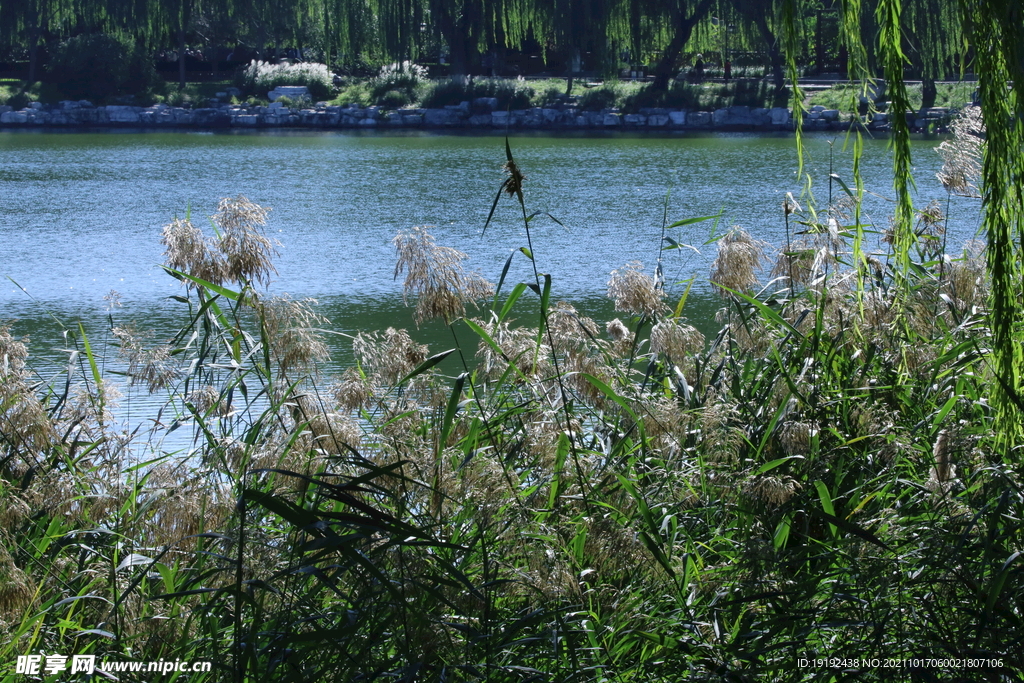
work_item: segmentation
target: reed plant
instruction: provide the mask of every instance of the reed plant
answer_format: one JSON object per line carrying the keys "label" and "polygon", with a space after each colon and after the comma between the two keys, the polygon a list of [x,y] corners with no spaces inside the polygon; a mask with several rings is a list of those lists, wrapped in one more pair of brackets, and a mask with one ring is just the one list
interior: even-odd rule
{"label": "reed plant", "polygon": [[[263,233],[268,211],[243,197],[221,201],[209,236],[186,215],[164,228],[165,272],[180,282],[181,330],[162,344],[111,316],[121,375],[106,370],[108,349],[81,328],[65,330],[66,368],[56,379],[33,374],[28,343],[0,329],[0,577],[0,658],[36,653],[95,654],[101,661],[208,660],[213,671],[180,677],[197,681],[785,681],[822,680],[823,670],[796,667],[800,657],[860,659],[830,679],[893,680],[873,659],[974,657],[976,680],[1008,680],[1024,669],[1018,596],[1024,592],[1020,553],[1024,502],[1016,438],[998,430],[990,356],[989,277],[977,245],[949,254],[940,238],[901,261],[864,241],[884,229],[860,224],[856,183],[822,208],[788,199],[776,216],[802,235],[778,251],[737,227],[711,237],[718,253],[709,282],[722,296],[722,330],[707,340],[686,320],[687,287],[631,261],[609,275],[608,293],[620,318],[601,324],[553,297],[537,227],[548,215],[528,209],[528,183],[506,143],[506,177],[493,202],[514,202],[526,240],[509,258],[494,285],[462,267],[466,254],[438,243],[424,227],[403,231],[393,241],[413,322],[436,317],[475,340],[432,352],[400,328],[359,334],[352,340],[355,360],[338,378],[325,375],[327,322],[313,303],[267,294],[276,245]],[[125,432],[115,418],[117,393],[145,391],[166,397],[152,427]],[[671,258],[705,218],[666,225],[663,258]],[[966,153],[949,155],[947,177],[980,183]],[[530,261],[533,278],[514,285],[506,279],[516,257]],[[914,228],[938,236],[943,217],[933,211]],[[895,673],[904,679],[934,674],[923,669]]]}

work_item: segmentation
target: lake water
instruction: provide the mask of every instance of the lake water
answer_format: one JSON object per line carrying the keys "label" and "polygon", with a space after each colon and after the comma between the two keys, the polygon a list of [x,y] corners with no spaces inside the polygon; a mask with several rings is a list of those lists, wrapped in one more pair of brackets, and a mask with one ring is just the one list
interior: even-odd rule
{"label": "lake water", "polygon": [[[349,132],[198,133],[194,132],[7,132],[0,133],[0,320],[45,345],[59,341],[50,313],[68,323],[82,319],[90,330],[105,326],[106,294],[118,290],[124,306],[114,313],[119,321],[134,317],[150,328],[171,329],[181,307],[166,297],[180,292],[179,284],[161,271],[160,227],[190,210],[195,223],[206,226],[220,198],[240,194],[273,209],[267,229],[282,244],[272,291],[317,299],[332,328],[343,333],[415,324],[401,302],[401,283],[393,279],[394,251],[390,241],[399,230],[429,224],[438,242],[470,253],[469,265],[495,281],[508,255],[527,243],[517,205],[503,198],[485,235],[481,230],[503,176],[504,139],[497,135],[457,135],[426,132],[361,133]],[[785,192],[801,193],[792,135],[733,134],[681,135],[515,135],[510,144],[525,174],[527,210],[549,212],[565,226],[538,217],[531,229],[538,267],[554,276],[553,300],[566,299],[588,314],[606,320],[615,315],[604,296],[610,271],[636,259],[654,268],[663,222],[724,212],[719,230],[738,224],[777,246],[785,242],[782,202]],[[666,253],[665,268],[669,283],[698,276],[688,316],[707,330],[717,303],[705,284],[715,245],[707,245],[711,221],[671,231],[670,236],[695,248]],[[866,139],[862,173],[867,191],[866,218],[884,230],[891,212],[891,159],[885,139]],[[844,139],[809,135],[807,167],[820,208],[827,203],[830,148],[835,171],[852,185],[851,152],[843,149]],[[946,196],[934,178],[940,164],[935,139],[913,141],[918,206]],[[952,249],[974,234],[980,218],[976,201],[957,200],[950,223]],[[532,280],[526,259],[517,255],[508,282]]]}

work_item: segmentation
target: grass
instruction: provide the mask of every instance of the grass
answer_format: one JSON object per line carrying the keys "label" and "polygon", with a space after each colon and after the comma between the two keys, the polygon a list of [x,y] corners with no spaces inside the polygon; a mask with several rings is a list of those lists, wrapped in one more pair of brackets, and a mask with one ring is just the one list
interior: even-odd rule
{"label": "grass", "polygon": [[406,78],[400,85],[386,79],[345,79],[331,104],[341,105],[352,104],[385,106],[390,108],[411,107],[440,108],[483,97],[492,97],[498,100],[497,110],[566,105],[574,105],[583,110],[597,111],[608,108],[617,108],[628,113],[647,107],[663,107],[710,111],[719,108],[737,105],[756,107],[785,106],[786,94],[780,99],[775,96],[774,89],[761,80],[734,80],[728,83],[708,83],[700,84],[676,83],[665,93],[656,93],[644,82],[612,81],[596,84],[576,82],[571,96],[566,96],[566,79],[525,80],[476,78],[470,81],[448,79],[431,81],[425,78]]}
{"label": "grass", "polygon": [[[829,109],[838,109],[842,111],[856,111],[860,94],[860,85],[841,83],[826,90],[818,91],[809,97],[808,102],[810,106],[821,105]],[[936,84],[937,93],[934,106],[959,109],[973,101],[973,94],[977,89],[977,83],[969,82],[941,82]],[[919,110],[922,104],[922,91],[920,83],[906,86],[911,110]]]}
{"label": "grass", "polygon": [[[168,276],[180,280],[181,331],[159,344],[112,315],[108,332],[67,329],[67,371],[54,383],[33,375],[27,343],[1,331],[0,432],[0,576],[0,657],[57,652],[95,655],[102,661],[207,660],[214,670],[192,681],[486,680],[491,681],[678,681],[683,670],[693,680],[820,680],[821,670],[793,666],[800,657],[973,657],[986,681],[1022,669],[1021,618],[1013,598],[1024,590],[1020,553],[1024,497],[1018,460],[993,430],[986,270],[977,247],[946,248],[941,210],[920,215],[911,268],[901,277],[881,226],[862,225],[855,192],[806,210],[789,201],[777,217],[792,237],[775,251],[741,229],[710,229],[718,250],[710,281],[722,295],[721,332],[705,341],[686,320],[688,283],[665,285],[654,268],[628,263],[610,275],[609,293],[621,318],[598,323],[553,300],[522,173],[507,146],[507,176],[496,196],[521,208],[522,224],[487,228],[495,240],[519,230],[524,242],[509,258],[527,258],[534,276],[520,284],[463,270],[464,254],[417,229],[396,236],[397,268],[417,322],[432,318],[473,333],[476,343],[429,351],[395,328],[354,338],[355,363],[335,379],[321,376],[325,322],[309,303],[265,294],[275,248],[262,232],[267,212],[241,197],[220,203],[210,236],[189,220],[176,220],[164,230]],[[120,433],[109,415],[119,389],[166,396],[161,418],[148,433]],[[699,218],[666,225],[659,262],[704,229]],[[107,372],[104,338],[114,341],[128,377]],[[856,664],[850,675],[884,676],[874,664]],[[189,435],[185,448],[163,448],[170,433]],[[439,371],[443,358],[459,359],[457,376]],[[516,302],[533,306],[524,320],[511,319]]]}
{"label": "grass", "polygon": [[[469,83],[452,79],[431,80],[420,74],[400,82],[382,77],[372,79],[344,77],[327,102],[332,105],[382,106],[386,108],[419,107],[443,107],[482,97],[496,97],[499,110],[564,105],[574,105],[583,110],[597,111],[613,107],[627,113],[636,113],[639,109],[660,107],[707,111],[732,106],[767,107],[788,106],[788,91],[778,95],[768,83],[758,78],[744,79],[734,70],[735,78],[728,83],[708,82],[696,84],[675,81],[665,93],[653,92],[645,82],[612,81],[596,84],[576,82],[571,98],[565,95],[566,81],[562,79],[519,81],[512,79],[475,79]],[[189,82],[181,93],[170,82],[164,91],[144,93],[136,98],[141,103],[163,102],[177,106],[203,103],[237,83],[232,78],[218,81]],[[810,96],[810,104],[821,104],[829,108],[849,109],[855,87],[842,84]],[[974,88],[969,84],[939,84],[936,106],[958,107],[969,101]],[[0,83],[0,105],[20,93],[19,82]],[[58,95],[40,92],[40,84],[21,98],[55,100]],[[920,106],[920,86],[909,86],[912,106]],[[251,101],[258,104],[265,100],[258,98]]]}
{"label": "grass", "polygon": [[[179,92],[174,84],[168,83],[164,86],[153,91],[138,94],[135,99],[140,104],[156,102],[164,102],[177,105],[203,103],[229,88],[234,86],[234,79],[215,81],[187,82],[185,90]],[[0,80],[0,105],[11,103],[14,97],[14,103],[21,106],[30,101],[57,102],[62,96],[51,86],[40,82],[25,90],[25,82],[12,79]]]}
{"label": "grass", "polygon": [[357,104],[363,106],[369,106],[374,103],[374,99],[372,95],[369,83],[366,79],[343,78],[342,83],[338,88],[336,96],[328,103],[337,106],[346,106],[352,104]]}
{"label": "grass", "polygon": [[0,105],[6,104],[10,99],[12,97],[21,91],[23,87],[23,82],[15,79],[0,79]]}
{"label": "grass", "polygon": [[15,79],[2,79],[0,83],[0,105],[9,105],[16,109],[20,109],[26,106],[31,102],[40,100],[42,95],[51,95],[51,88],[45,88],[41,82],[30,86],[27,82]]}

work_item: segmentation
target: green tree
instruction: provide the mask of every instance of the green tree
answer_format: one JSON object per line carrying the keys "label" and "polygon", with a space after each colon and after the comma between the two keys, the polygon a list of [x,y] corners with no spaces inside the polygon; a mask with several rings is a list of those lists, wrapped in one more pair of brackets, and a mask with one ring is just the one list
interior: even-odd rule
{"label": "green tree", "polygon": [[[666,27],[663,31],[653,32],[653,38],[667,37],[668,41],[661,49],[661,56],[656,65],[654,73],[655,79],[651,87],[655,90],[665,90],[675,73],[676,62],[693,33],[694,29],[708,14],[716,0],[673,0],[669,2],[656,2],[650,1],[641,3],[637,0],[633,0],[630,12],[633,17],[634,32],[638,30],[644,22]],[[636,44],[641,44],[641,40],[635,40]],[[642,21],[641,16],[648,21]]]}
{"label": "green tree", "polygon": [[739,16],[755,28],[760,39],[767,56],[774,84],[777,89],[784,87],[785,77],[783,47],[777,24],[778,18],[781,13],[781,0],[732,0],[732,6]]}
{"label": "green tree", "polygon": [[[841,4],[841,35],[850,50],[850,73],[868,77],[870,61],[879,63],[890,92],[889,118],[891,123],[897,203],[894,248],[899,271],[908,272],[915,241],[911,200],[911,149],[905,117],[908,106],[904,73],[911,59],[907,52],[915,49],[924,74],[931,78],[958,63],[964,68],[963,55],[973,53],[973,70],[978,75],[981,104],[987,129],[982,175],[983,227],[987,243],[986,260],[991,282],[990,307],[990,365],[995,377],[989,399],[994,408],[998,433],[1003,434],[1005,447],[1018,442],[1024,428],[1024,275],[1021,264],[1024,253],[1024,157],[1019,153],[1024,145],[1024,99],[1017,84],[1024,83],[1024,10],[1018,0],[961,0],[956,3],[932,3],[928,0],[879,0],[869,9],[856,0],[847,0]],[[793,8],[798,0],[784,0],[789,20],[783,27],[790,39],[798,33]],[[795,74],[797,42],[787,39],[787,57]],[[863,12],[872,8],[878,32],[867,30]],[[937,38],[940,28],[948,34]]]}
{"label": "green tree", "polygon": [[178,59],[178,89],[183,91],[186,81],[186,50],[188,33],[195,13],[200,9],[202,0],[159,0],[161,12],[164,23],[175,42]]}
{"label": "green tree", "polygon": [[567,82],[567,94],[571,94],[576,64],[580,63],[583,54],[590,53],[592,62],[604,63],[610,50],[609,32],[611,18],[615,9],[614,0],[555,0],[549,4],[541,3],[538,9],[545,12],[543,16],[544,25],[543,32],[552,37],[554,44],[564,53]]}
{"label": "green tree", "polygon": [[45,40],[66,33],[79,11],[78,3],[73,0],[4,0],[0,5],[0,37],[8,46],[21,46],[27,48],[29,59],[28,79],[31,84],[37,80],[39,73],[39,50]]}

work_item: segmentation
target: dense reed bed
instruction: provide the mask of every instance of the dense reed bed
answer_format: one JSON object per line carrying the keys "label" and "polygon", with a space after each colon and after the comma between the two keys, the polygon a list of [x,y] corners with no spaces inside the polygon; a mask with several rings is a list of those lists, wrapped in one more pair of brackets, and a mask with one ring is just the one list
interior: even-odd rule
{"label": "dense reed bed", "polygon": [[[395,236],[396,276],[404,279],[412,325],[434,318],[473,332],[476,345],[427,350],[401,328],[360,334],[352,341],[356,363],[336,378],[320,373],[329,326],[311,302],[267,295],[275,246],[262,231],[268,211],[241,197],[221,202],[212,237],[184,218],[164,229],[167,275],[180,280],[181,331],[163,344],[128,326],[109,330],[127,369],[125,376],[103,371],[102,348],[84,328],[66,330],[67,372],[48,382],[32,374],[27,342],[0,331],[0,661],[28,654],[94,654],[100,661],[210,660],[212,672],[174,676],[189,681],[591,681],[1014,680],[1024,669],[1021,442],[996,427],[985,245],[947,246],[942,206],[919,210],[905,268],[892,250],[897,237],[889,227],[861,224],[858,184],[831,177],[828,205],[803,207],[791,196],[776,212],[791,237],[776,250],[739,227],[710,229],[719,253],[708,279],[722,296],[721,332],[707,340],[686,320],[689,283],[664,282],[661,265],[711,222],[688,218],[667,226],[658,264],[627,263],[609,275],[608,292],[621,318],[597,322],[554,300],[535,223],[548,218],[527,206],[523,176],[507,146],[506,179],[495,200],[520,206],[527,242],[509,258],[530,260],[535,278],[519,284],[465,270],[464,254],[417,227]],[[943,148],[949,202],[975,202],[981,121],[967,117]],[[120,431],[110,412],[128,381],[167,399],[147,430]],[[886,660],[956,657],[980,662],[968,670],[921,663],[885,669]],[[800,658],[845,657],[844,664],[797,666]],[[65,672],[35,680],[76,680]]]}

